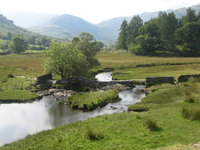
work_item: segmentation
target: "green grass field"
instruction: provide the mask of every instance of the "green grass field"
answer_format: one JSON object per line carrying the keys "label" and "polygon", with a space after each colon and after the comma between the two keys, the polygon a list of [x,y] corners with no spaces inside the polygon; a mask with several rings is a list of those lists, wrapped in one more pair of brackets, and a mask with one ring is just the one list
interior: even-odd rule
{"label": "green grass field", "polygon": [[[43,73],[42,64],[44,61],[44,55],[42,54],[11,54],[9,55],[0,55],[0,99],[3,100],[19,100],[23,101],[37,98],[38,96],[37,95],[30,92],[33,88],[32,89],[31,84],[34,84],[35,82],[33,78]],[[11,76],[13,77],[8,77]]]}
{"label": "green grass field", "polygon": [[[76,150],[80,149],[87,150],[91,150],[95,149],[100,150],[113,150],[111,149],[124,150],[163,149],[170,150],[193,149],[192,144],[196,143],[200,141],[200,122],[199,118],[200,98],[200,83],[196,80],[188,82],[172,85],[166,84],[154,86],[148,88],[148,95],[139,103],[137,103],[137,107],[133,106],[129,106],[130,112],[101,116],[83,121],[61,126],[52,130],[43,131],[36,134],[27,136],[26,138],[1,147],[0,150],[14,150],[18,149],[23,150],[31,149],[36,150],[59,150],[63,149]],[[199,73],[200,65],[200,58],[180,58],[170,57],[166,58],[160,57],[151,57],[137,56],[124,52],[101,52],[96,55],[102,65],[100,69],[105,68],[115,68],[114,74],[114,78],[121,79],[143,79],[147,76],[172,76],[176,77],[183,74],[194,74]],[[15,76],[28,76],[33,77],[42,73],[42,64],[44,61],[44,54],[21,54],[19,55],[12,55],[0,56],[0,77],[1,81],[5,80],[5,83],[1,82],[2,87],[6,87],[3,84],[14,82],[20,80],[18,77],[14,78],[7,78],[7,74],[12,74]],[[149,127],[146,125],[148,120],[154,121],[159,128],[159,130],[151,131]],[[96,101],[96,95],[93,94],[86,95],[87,102],[88,103]],[[85,95],[78,96],[78,102],[81,106],[84,101],[81,100]],[[131,110],[145,109],[145,112],[135,112]],[[194,107],[196,109],[190,109]]]}
{"label": "green grass field", "polygon": [[[199,87],[200,87],[200,83],[186,83],[178,85],[166,85],[156,86],[149,89],[154,91],[142,100],[142,102],[136,105],[142,105],[150,108],[149,111],[139,113],[135,112],[130,112],[108,115],[101,116],[83,121],[74,123],[56,128],[52,130],[44,131],[31,136],[27,136],[25,139],[12,143],[0,148],[3,150],[11,150],[18,149],[22,150],[31,149],[47,149],[45,150],[64,149],[74,150],[78,149],[89,150],[95,149],[100,150],[104,149],[105,150],[116,149],[120,150],[157,149],[171,149],[169,150],[177,149],[177,145],[184,148],[192,149],[192,143],[196,143],[200,141],[200,120],[193,121],[186,119],[182,116],[182,109],[187,106],[200,106],[200,95],[196,98],[199,100],[194,103],[188,103],[185,101],[189,96],[193,95],[193,96],[200,92]],[[150,131],[145,124],[147,120],[155,120],[160,129],[157,131]],[[101,135],[101,138],[94,140],[88,137],[88,129],[94,135]]]}
{"label": "green grass field", "polygon": [[110,52],[99,52],[96,56],[100,62],[102,67],[105,68],[115,68],[117,69],[129,67],[143,66],[148,65],[161,65],[178,64],[182,64],[195,63],[199,64],[200,62],[200,58],[198,57],[157,57],[139,56],[133,55],[133,54],[121,51],[114,51]]}
{"label": "green grass field", "polygon": [[200,64],[190,64],[186,65],[165,65],[161,66],[143,67],[127,69],[120,69],[116,71],[114,71],[113,76],[114,79],[130,80],[131,79],[144,79],[147,77],[164,76],[171,76],[176,78],[181,75],[196,74],[200,74]]}
{"label": "green grass field", "polygon": [[5,101],[9,101],[16,102],[14,101],[21,102],[25,102],[34,100],[38,98],[39,98],[39,96],[30,92],[31,91],[26,90],[22,90],[8,89],[10,90],[5,90],[0,92],[0,101],[4,102],[3,101],[7,102]]}

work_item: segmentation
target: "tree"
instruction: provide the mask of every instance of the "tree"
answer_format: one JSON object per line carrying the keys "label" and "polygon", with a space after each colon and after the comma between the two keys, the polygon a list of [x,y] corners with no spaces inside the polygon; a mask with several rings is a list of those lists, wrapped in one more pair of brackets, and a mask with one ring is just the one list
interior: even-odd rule
{"label": "tree", "polygon": [[88,33],[84,32],[82,32],[78,37],[74,37],[72,40],[72,42],[76,47],[79,50],[86,56],[88,63],[89,61],[89,65],[90,67],[94,67],[98,65],[99,65],[99,63],[97,59],[95,57],[96,53],[101,49],[98,46],[98,44],[94,38],[93,37],[93,36]]}
{"label": "tree", "polygon": [[176,30],[178,26],[178,20],[176,18],[174,13],[173,12],[169,13],[168,14],[164,12],[160,12],[158,18],[157,22],[159,27],[159,32],[161,40],[163,45],[161,46],[162,48],[167,50],[172,49],[174,49],[175,45],[174,40],[175,42],[174,38],[174,35]]}
{"label": "tree", "polygon": [[200,11],[197,16],[197,19],[199,23],[200,21]]}
{"label": "tree", "polygon": [[12,38],[12,33],[11,32],[7,32],[6,40],[11,40]]}
{"label": "tree", "polygon": [[129,50],[134,53],[140,55],[152,55],[154,54],[156,49],[155,46],[156,44],[154,39],[148,34],[142,34],[144,35],[140,35],[135,39],[135,43],[129,46]]}
{"label": "tree", "polygon": [[177,29],[177,34],[178,36],[181,40],[183,48],[182,49],[182,54],[185,56],[200,56],[200,23],[198,22],[190,22],[192,23],[188,23],[183,26],[183,27],[178,30]]}
{"label": "tree", "polygon": [[143,22],[141,18],[137,15],[138,16],[135,16],[133,17],[128,25],[127,30],[127,43],[129,44],[134,43],[134,39],[139,35],[139,29],[143,24]]}
{"label": "tree", "polygon": [[104,43],[100,41],[98,42],[97,43],[98,47],[101,49],[105,48],[104,47]]}
{"label": "tree", "polygon": [[38,46],[39,45],[46,47],[50,45],[51,41],[52,40],[45,38],[47,37],[43,37],[35,40],[37,41],[35,42]]}
{"label": "tree", "polygon": [[58,44],[52,44],[50,47],[50,52],[47,54],[48,58],[45,64],[45,71],[48,73],[53,73],[60,76],[62,77],[60,78],[76,77],[80,76],[84,76],[87,74],[89,67],[89,63],[88,63],[86,58],[82,52],[78,50],[77,50],[76,46],[71,43],[64,44],[60,44],[56,43]]}
{"label": "tree", "polygon": [[34,45],[36,44],[36,36],[32,36],[28,38],[28,43]]}
{"label": "tree", "polygon": [[120,31],[118,39],[116,43],[116,48],[118,49],[122,49],[127,50],[128,46],[127,48],[127,40],[128,32],[127,34],[128,24],[126,20],[125,19],[122,23],[121,28],[120,26]]}
{"label": "tree", "polygon": [[23,52],[28,48],[28,44],[27,43],[23,37],[14,37],[12,40],[11,48],[13,52],[18,53]]}
{"label": "tree", "polygon": [[191,9],[193,8],[188,8],[186,11],[186,16],[182,17],[181,22],[182,20],[183,25],[184,24],[192,22],[196,22],[198,19],[195,13],[195,10]]}

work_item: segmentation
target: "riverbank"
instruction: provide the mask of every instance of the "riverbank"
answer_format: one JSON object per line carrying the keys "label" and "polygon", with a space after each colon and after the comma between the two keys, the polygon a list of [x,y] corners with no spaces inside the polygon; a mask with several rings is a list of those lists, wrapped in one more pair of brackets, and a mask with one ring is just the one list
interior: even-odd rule
{"label": "riverbank", "polygon": [[[154,149],[168,147],[165,149],[176,149],[176,145],[183,147],[188,147],[192,148],[194,143],[198,143],[200,140],[200,131],[199,120],[192,120],[198,112],[200,103],[199,101],[200,85],[199,81],[183,83],[181,83],[174,85],[165,84],[151,87],[148,90],[148,95],[141,102],[129,107],[130,112],[101,116],[83,121],[78,122],[56,128],[52,130],[44,131],[34,135],[28,136],[25,139],[12,143],[0,148],[1,149],[13,150],[18,149],[70,149],[117,149],[121,150],[134,149]],[[150,57],[136,56],[123,52],[101,52],[96,56],[102,65],[98,70],[105,68],[116,68],[114,77],[124,79],[143,79],[149,76],[169,75],[175,77],[184,74],[194,74],[199,73],[200,59],[198,58],[176,58]],[[10,56],[11,62],[9,65],[9,60],[4,59],[0,59],[0,64],[4,64],[0,68],[4,74],[4,77],[13,72],[14,76],[26,74],[32,76],[36,76],[40,75],[41,65],[43,60],[43,56],[33,56],[34,62],[25,64],[21,63],[24,58],[20,55]],[[55,109],[55,118],[49,117],[52,122],[60,115],[65,114],[66,110],[64,107],[56,107],[59,109]],[[102,110],[98,109],[93,112],[84,112],[83,115],[78,117],[82,118],[87,113],[94,117]],[[73,117],[65,115],[70,121],[79,118],[73,113]],[[108,107],[107,113],[114,112],[110,105],[103,108]],[[168,63],[183,63],[178,65],[168,65]],[[11,79],[3,83],[12,83],[12,81],[17,79]],[[126,68],[139,66],[138,65],[145,67],[124,69]],[[27,131],[31,131],[38,125],[36,124]],[[153,129],[148,127],[153,124]],[[57,122],[64,122],[62,119]],[[45,105],[43,110],[47,110]],[[31,60],[32,56],[27,58]],[[60,106],[64,106],[66,105],[58,104]],[[50,114],[48,111],[45,115]],[[192,63],[188,65],[184,63]],[[150,65],[154,63],[154,67]],[[30,126],[31,123],[26,123]],[[24,130],[23,125],[21,130]],[[165,64],[162,66],[159,64]]]}
{"label": "riverbank", "polygon": [[23,90],[9,89],[10,90],[1,91],[0,94],[0,104],[3,103],[20,103],[31,102],[35,100],[41,99],[42,97],[27,90]]}
{"label": "riverbank", "polygon": [[[200,140],[200,128],[198,119],[193,121],[186,118],[182,115],[183,108],[190,106],[191,107],[199,105],[200,101],[199,102],[200,97],[198,93],[200,92],[200,83],[187,82],[176,85],[165,84],[151,87],[148,89],[149,93],[138,105],[142,105],[149,108],[149,110],[144,112],[127,112],[116,114],[101,116],[83,121],[74,123],[56,128],[52,130],[44,131],[34,135],[25,137],[25,139],[12,143],[0,148],[0,149],[5,150],[9,149],[10,150],[19,149],[23,150],[28,149],[47,149],[51,150],[56,149],[65,149],[66,147],[69,149],[102,149],[117,149],[121,150],[134,149],[132,150],[154,149],[166,147],[171,150],[176,149],[175,145],[179,145],[182,147],[187,147],[192,148],[194,143],[198,143]],[[148,125],[149,122],[155,122],[156,126],[158,126],[158,130],[151,130]],[[102,137],[94,140],[88,135],[92,135],[95,137]],[[193,97],[194,101],[187,101]],[[189,145],[191,146],[184,146]]]}
{"label": "riverbank", "polygon": [[97,108],[101,108],[109,103],[113,103],[119,101],[120,101],[120,99],[118,95],[118,91],[114,89],[113,90],[99,91],[94,92],[82,93],[76,94],[68,98],[68,101],[70,105],[73,109],[89,110],[93,110]]}

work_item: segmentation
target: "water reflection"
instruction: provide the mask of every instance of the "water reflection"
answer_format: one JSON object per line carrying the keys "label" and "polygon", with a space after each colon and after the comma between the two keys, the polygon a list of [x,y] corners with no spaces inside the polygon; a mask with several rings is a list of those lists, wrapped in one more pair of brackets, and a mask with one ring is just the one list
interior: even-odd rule
{"label": "water reflection", "polygon": [[116,113],[126,111],[128,105],[133,104],[141,100],[141,98],[145,96],[145,94],[137,91],[141,88],[139,86],[130,90],[124,91],[119,93],[119,97],[122,99],[120,102],[109,104],[103,108],[99,109],[89,112],[85,112],[78,110],[73,110],[68,106],[60,104],[51,97],[44,97],[42,100],[31,103],[23,104],[1,104],[0,107],[0,145],[14,141],[23,138],[28,135],[44,130],[51,129],[59,125],[66,124],[77,121],[101,115],[108,114]]}

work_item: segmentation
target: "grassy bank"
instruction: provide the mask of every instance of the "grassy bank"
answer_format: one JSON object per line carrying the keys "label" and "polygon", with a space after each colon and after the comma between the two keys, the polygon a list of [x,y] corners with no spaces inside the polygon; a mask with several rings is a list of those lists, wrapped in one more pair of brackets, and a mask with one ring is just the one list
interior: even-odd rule
{"label": "grassy bank", "polygon": [[166,65],[160,66],[144,67],[125,69],[120,69],[116,71],[114,71],[113,76],[114,79],[128,80],[129,79],[144,79],[147,77],[152,76],[150,77],[157,76],[171,76],[176,78],[176,80],[178,76],[188,74],[200,74],[200,64],[190,64],[186,65]]}
{"label": "grassy bank", "polygon": [[7,76],[8,74],[12,74],[16,76],[35,76],[40,74],[43,72],[42,65],[44,61],[44,54],[11,54],[7,55],[0,55],[0,80],[2,76]]}
{"label": "grassy bank", "polygon": [[9,54],[11,55],[6,55],[0,56],[0,103],[13,102],[23,102],[33,100],[39,97],[35,93],[34,95],[31,91],[33,90],[32,84],[34,84],[34,77],[39,75],[42,74],[42,64],[44,60],[44,55],[42,54]]}
{"label": "grassy bank", "polygon": [[70,97],[69,98],[70,106],[71,104],[72,108],[79,109],[89,110],[93,110],[99,107],[102,107],[109,103],[115,102],[120,100],[118,96],[118,92],[114,90],[108,90],[106,91],[99,91],[95,92],[83,93],[76,94]]}
{"label": "grassy bank", "polygon": [[[190,106],[190,107],[200,105],[200,96],[196,93],[199,93],[200,83],[185,83],[178,85],[164,85],[151,87],[149,90],[149,95],[142,100],[142,102],[136,105],[141,105],[149,108],[149,110],[142,112],[129,112],[109,115],[101,116],[83,121],[59,127],[55,129],[41,132],[31,136],[28,136],[24,139],[10,144],[0,148],[3,150],[10,150],[19,149],[23,150],[28,149],[46,149],[50,150],[59,149],[67,149],[71,150],[82,149],[103,149],[107,150],[114,149],[124,150],[162,149],[171,149],[169,150],[177,149],[177,145],[184,148],[192,148],[192,143],[196,143],[200,141],[200,121],[196,120],[193,121],[184,117],[182,114],[183,108]],[[194,103],[186,102],[189,97],[196,98]],[[152,130],[152,126],[156,125],[159,130]]]}
{"label": "grassy bank", "polygon": [[141,56],[133,55],[133,54],[122,51],[113,51],[111,52],[99,52],[96,56],[100,62],[102,67],[105,68],[117,68],[117,69],[129,67],[143,66],[160,65],[180,64],[184,64],[193,63],[193,64],[198,63],[199,65],[200,61],[200,58],[198,57],[158,57]]}
{"label": "grassy bank", "polygon": [[20,90],[8,89],[10,90],[1,91],[0,94],[0,103],[7,103],[18,102],[16,103],[21,102],[26,102],[34,100],[40,98],[40,96],[38,96],[38,95],[31,92],[27,90]]}
{"label": "grassy bank", "polygon": [[172,76],[176,78],[181,75],[188,74],[200,74],[200,58],[198,57],[157,57],[139,56],[133,55],[133,54],[121,51],[122,52],[116,51],[112,51],[114,52],[102,52],[98,53],[96,57],[97,57],[101,64],[101,68],[112,68],[116,70],[114,71],[113,72],[113,78],[116,79],[122,80],[139,79],[144,79],[149,76]]}

